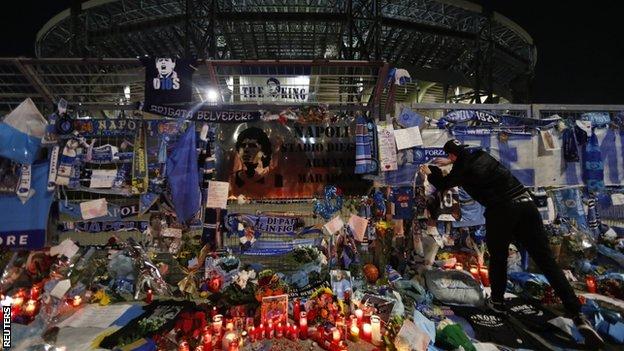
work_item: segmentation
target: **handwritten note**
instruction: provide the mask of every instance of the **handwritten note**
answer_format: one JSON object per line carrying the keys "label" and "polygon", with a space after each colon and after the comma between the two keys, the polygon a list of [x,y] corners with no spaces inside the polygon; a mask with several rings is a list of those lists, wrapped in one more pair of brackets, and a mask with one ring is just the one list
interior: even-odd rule
{"label": "handwritten note", "polygon": [[69,258],[73,257],[78,251],[79,247],[70,239],[66,239],[58,245],[54,246],[50,248],[50,256],[63,255]]}
{"label": "handwritten note", "polygon": [[392,171],[398,169],[396,144],[394,134],[394,130],[392,125],[378,125],[378,134],[379,156],[382,171]]}
{"label": "handwritten note", "polygon": [[328,232],[329,234],[333,234],[337,232],[343,228],[344,224],[344,223],[339,215],[338,215],[324,225],[324,227]]}
{"label": "handwritten note", "polygon": [[209,181],[208,192],[206,207],[209,208],[217,208],[226,209],[229,190],[229,182],[213,181]]}
{"label": "handwritten note", "polygon": [[104,306],[93,305],[91,304],[77,311],[70,317],[58,325],[64,327],[79,327],[83,328],[88,327],[105,328],[109,326],[129,309],[133,305],[127,304],[119,304]]}
{"label": "handwritten note", "polygon": [[368,224],[368,219],[356,215],[352,215],[348,221],[348,225],[353,233],[355,240],[360,241],[360,242],[364,241],[364,237]]}
{"label": "handwritten note", "polygon": [[100,198],[102,199],[93,200],[80,203],[80,207],[82,218],[86,220],[104,216],[108,215],[107,202],[105,198]]}
{"label": "handwritten note", "polygon": [[414,127],[394,130],[394,133],[397,149],[400,150],[411,148],[419,146],[423,146],[423,142],[419,127]]}

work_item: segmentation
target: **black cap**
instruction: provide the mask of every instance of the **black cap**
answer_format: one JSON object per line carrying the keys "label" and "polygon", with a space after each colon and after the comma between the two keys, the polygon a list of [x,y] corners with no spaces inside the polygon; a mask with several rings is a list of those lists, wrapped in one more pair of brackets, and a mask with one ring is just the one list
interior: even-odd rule
{"label": "black cap", "polygon": [[444,148],[443,146],[444,151],[448,154],[453,154],[457,156],[458,156],[463,153],[464,149],[468,146],[461,144],[461,142],[455,139],[451,139],[445,143]]}

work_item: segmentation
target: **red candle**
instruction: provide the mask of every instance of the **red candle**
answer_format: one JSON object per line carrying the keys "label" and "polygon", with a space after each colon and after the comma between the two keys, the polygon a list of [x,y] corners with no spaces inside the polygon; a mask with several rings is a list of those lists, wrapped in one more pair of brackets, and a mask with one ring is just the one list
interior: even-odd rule
{"label": "red candle", "polygon": [[263,340],[265,337],[265,329],[263,325],[261,324],[260,324],[257,329],[256,332],[256,340]]}
{"label": "red candle", "polygon": [[13,307],[17,307],[20,308],[24,301],[24,299],[22,296],[18,295],[12,299],[12,305]]}
{"label": "red candle", "polygon": [[212,310],[211,311],[211,318],[214,318],[218,313],[216,306],[213,306]]}
{"label": "red candle", "polygon": [[284,330],[281,322],[277,324],[276,332],[276,336],[277,338],[281,338],[283,336],[283,332]]}
{"label": "red candle", "polygon": [[363,311],[360,309],[356,309],[355,311],[355,315],[357,319],[358,326],[362,325],[363,319]]}
{"label": "red candle", "polygon": [[478,268],[476,266],[472,266],[470,269],[470,272],[474,279],[478,282],[480,281],[480,276]]}
{"label": "red candle", "polygon": [[338,343],[340,341],[341,337],[340,331],[338,328],[334,327],[331,329],[332,335],[332,340],[334,343]]}
{"label": "red candle", "polygon": [[292,325],[291,328],[291,338],[294,340],[298,340],[299,329],[298,329],[297,325]]}
{"label": "red candle", "polygon": [[362,339],[363,339],[370,342],[372,339],[372,328],[371,324],[367,323],[364,323],[362,326]]}
{"label": "red candle", "polygon": [[597,291],[597,289],[596,280],[594,276],[587,275],[586,278],[587,291],[590,293],[596,293]]}
{"label": "red candle", "polygon": [[30,291],[30,298],[35,300],[38,299],[40,292],[40,288],[37,286],[33,286]]}
{"label": "red candle", "polygon": [[296,321],[299,319],[300,309],[300,303],[299,299],[295,299],[293,303],[293,320]]}
{"label": "red candle", "polygon": [[81,297],[77,295],[73,298],[72,303],[72,305],[75,307],[79,306],[81,303]]}
{"label": "red candle", "polygon": [[300,314],[299,322],[300,334],[301,339],[307,339],[308,335],[308,329],[307,316],[306,312],[302,311]]}
{"label": "red candle", "polygon": [[179,345],[178,347],[178,351],[189,351],[189,346],[187,342],[186,341],[182,341]]}
{"label": "red candle", "polygon": [[210,326],[205,326],[203,329],[202,343],[203,349],[205,351],[212,351],[212,335]]}
{"label": "red candle", "polygon": [[272,339],[274,335],[274,327],[272,321],[269,321],[266,330],[266,336],[268,339]]}
{"label": "red candle", "polygon": [[33,299],[29,300],[28,301],[25,308],[25,313],[29,316],[30,316],[34,315],[36,308],[36,300],[31,300]]}
{"label": "red candle", "polygon": [[480,276],[482,284],[486,287],[490,286],[489,277],[489,273],[488,269],[484,267],[480,267]]}
{"label": "red candle", "polygon": [[149,304],[152,303],[153,299],[153,293],[151,289],[148,289],[146,293],[146,297],[145,302]]}
{"label": "red candle", "polygon": [[255,341],[257,332],[254,326],[251,326],[249,332],[249,338],[252,343]]}

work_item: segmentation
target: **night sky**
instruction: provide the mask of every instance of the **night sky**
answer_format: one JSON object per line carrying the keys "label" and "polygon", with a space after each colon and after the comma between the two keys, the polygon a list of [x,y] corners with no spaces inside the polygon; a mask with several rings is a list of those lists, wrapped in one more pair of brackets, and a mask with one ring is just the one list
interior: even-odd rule
{"label": "night sky", "polygon": [[[624,75],[624,33],[619,1],[592,1],[583,5],[565,1],[507,0],[491,1],[473,1],[493,4],[493,9],[519,24],[532,36],[537,47],[538,58],[532,90],[532,100],[537,103],[624,104],[624,90],[620,88]],[[11,1],[5,0],[1,12],[0,56],[8,57],[21,56],[34,56],[34,43],[37,31],[53,16],[64,9],[69,8],[70,0],[25,0]]]}

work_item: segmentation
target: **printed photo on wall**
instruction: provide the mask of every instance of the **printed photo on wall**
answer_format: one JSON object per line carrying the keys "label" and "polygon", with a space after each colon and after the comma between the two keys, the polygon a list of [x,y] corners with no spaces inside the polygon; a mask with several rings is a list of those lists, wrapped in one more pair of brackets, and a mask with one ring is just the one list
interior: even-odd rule
{"label": "printed photo on wall", "polygon": [[262,298],[261,313],[261,319],[263,323],[267,323],[270,320],[274,324],[281,323],[286,324],[288,317],[288,295],[284,294],[283,295],[271,296]]}
{"label": "printed photo on wall", "polygon": [[332,290],[337,297],[341,300],[349,299],[352,294],[352,286],[351,275],[349,271],[343,270],[331,270],[330,274],[331,286]]}

